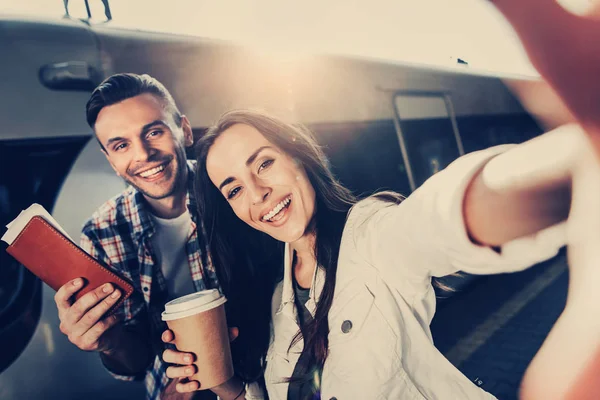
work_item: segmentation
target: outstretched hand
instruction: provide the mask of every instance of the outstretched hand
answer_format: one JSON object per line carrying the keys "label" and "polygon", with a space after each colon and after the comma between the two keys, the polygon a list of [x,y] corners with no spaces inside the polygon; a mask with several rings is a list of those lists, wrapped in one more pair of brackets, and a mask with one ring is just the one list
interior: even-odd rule
{"label": "outstretched hand", "polygon": [[599,110],[600,98],[600,53],[597,46],[600,41],[600,6],[586,16],[577,16],[567,11],[555,0],[494,0],[492,1],[514,27],[532,63],[544,79],[560,97],[573,116],[582,125],[587,137],[573,171],[571,208],[567,223],[568,239],[568,253],[570,272],[567,305],[539,351],[528,368],[522,383],[521,398],[525,400],[542,399],[554,399],[573,400],[600,398],[600,319],[598,315],[600,275],[600,114]]}
{"label": "outstretched hand", "polygon": [[521,399],[557,399],[572,400],[600,398],[600,320],[597,316],[597,308],[600,303],[600,208],[600,81],[600,53],[597,48],[600,41],[600,6],[585,16],[577,16],[567,11],[555,0],[492,0],[496,7],[500,10],[515,29],[533,65],[557,94],[586,133],[587,138],[573,171],[571,208],[567,225],[567,237],[570,274],[569,279],[569,290],[566,307],[528,368],[522,383]]}
{"label": "outstretched hand", "polygon": [[549,400],[567,400],[596,399],[600,398],[600,381],[597,376],[600,371],[600,318],[597,318],[600,301],[600,231],[600,161],[589,144],[584,142],[573,169],[572,199],[567,228],[568,256],[570,273],[567,303],[564,310],[526,371],[521,387],[521,399],[526,400],[544,399]]}

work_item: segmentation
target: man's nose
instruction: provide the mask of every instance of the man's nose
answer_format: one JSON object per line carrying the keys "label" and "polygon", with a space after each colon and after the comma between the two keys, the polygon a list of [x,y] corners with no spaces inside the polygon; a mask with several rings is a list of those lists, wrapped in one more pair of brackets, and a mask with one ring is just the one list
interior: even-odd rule
{"label": "man's nose", "polygon": [[135,161],[148,161],[149,158],[156,153],[156,151],[153,147],[148,144],[144,142],[143,142],[136,144],[134,151],[135,151],[134,158],[135,156]]}

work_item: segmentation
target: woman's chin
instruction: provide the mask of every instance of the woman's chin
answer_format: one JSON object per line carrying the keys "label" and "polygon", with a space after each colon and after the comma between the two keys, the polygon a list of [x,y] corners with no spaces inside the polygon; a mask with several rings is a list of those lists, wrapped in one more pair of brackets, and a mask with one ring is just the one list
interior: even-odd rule
{"label": "woman's chin", "polygon": [[287,229],[284,231],[272,232],[265,232],[275,239],[282,242],[288,243],[292,243],[297,241],[302,238],[304,231],[303,229]]}

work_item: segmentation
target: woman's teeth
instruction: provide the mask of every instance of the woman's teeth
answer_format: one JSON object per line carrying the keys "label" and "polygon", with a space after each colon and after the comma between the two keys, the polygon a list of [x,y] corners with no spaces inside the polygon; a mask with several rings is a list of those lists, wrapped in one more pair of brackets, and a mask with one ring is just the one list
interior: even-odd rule
{"label": "woman's teeth", "polygon": [[270,212],[263,216],[263,221],[269,221],[272,219],[282,211],[291,201],[291,196],[290,196],[285,199],[276,205]]}
{"label": "woman's teeth", "polygon": [[164,170],[164,165],[160,165],[160,166],[154,168],[143,172],[139,174],[141,177],[146,178],[150,177],[153,175],[155,175]]}

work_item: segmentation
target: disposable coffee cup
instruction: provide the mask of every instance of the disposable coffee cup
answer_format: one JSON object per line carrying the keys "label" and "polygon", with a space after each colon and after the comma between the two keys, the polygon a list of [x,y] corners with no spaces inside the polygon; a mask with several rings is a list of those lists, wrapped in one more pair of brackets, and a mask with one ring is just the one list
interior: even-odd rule
{"label": "disposable coffee cup", "polygon": [[192,353],[196,356],[194,363],[197,368],[197,373],[188,379],[199,381],[201,390],[209,389],[224,383],[234,376],[224,304],[228,300],[215,289],[201,291],[175,299],[167,303],[161,318],[175,334],[175,345],[179,351]]}

